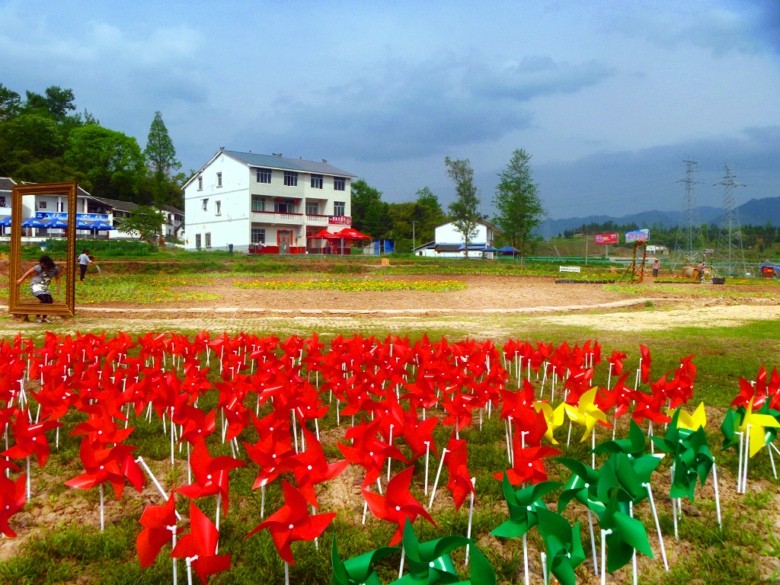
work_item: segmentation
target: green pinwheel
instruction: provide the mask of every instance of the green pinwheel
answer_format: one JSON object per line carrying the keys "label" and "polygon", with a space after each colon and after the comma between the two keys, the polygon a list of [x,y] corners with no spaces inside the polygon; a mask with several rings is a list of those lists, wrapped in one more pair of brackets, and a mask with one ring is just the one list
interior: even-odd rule
{"label": "green pinwheel", "polygon": [[399,547],[382,547],[345,561],[341,560],[337,549],[336,538],[334,533],[332,548],[333,585],[381,585],[381,581],[376,574],[373,567],[374,563],[391,554],[400,552]]}
{"label": "green pinwheel", "polygon": [[537,514],[540,509],[546,510],[547,506],[541,498],[548,493],[559,488],[562,484],[558,482],[542,482],[515,492],[505,472],[502,486],[509,510],[510,518],[490,533],[495,536],[507,538],[514,538],[522,536],[539,523]]}
{"label": "green pinwheel", "polygon": [[651,437],[657,447],[661,450],[672,455],[674,468],[670,493],[670,497],[675,498],[687,497],[693,502],[697,478],[704,485],[714,464],[714,460],[709,448],[704,428],[700,427],[695,431],[678,426],[680,408],[674,414],[665,437]]}
{"label": "green pinwheel", "polygon": [[459,536],[449,536],[426,542],[420,543],[413,529],[411,522],[407,517],[403,535],[403,543],[405,554],[409,569],[407,574],[394,581],[392,585],[413,585],[420,584],[431,585],[438,584],[489,585],[495,585],[495,573],[486,558],[474,547],[471,552],[472,558],[471,580],[467,581],[460,581],[449,553],[458,548],[468,545],[473,546],[473,540]]}
{"label": "green pinwheel", "polygon": [[601,502],[608,502],[614,495],[621,506],[621,511],[627,512],[629,502],[635,505],[645,499],[648,494],[645,484],[650,483],[650,477],[660,462],[660,458],[650,455],[642,456],[633,460],[630,455],[623,453],[613,453],[600,469],[600,475],[597,490],[597,494]]}
{"label": "green pinwheel", "polygon": [[621,568],[631,561],[635,550],[653,559],[653,555],[646,530],[642,522],[621,511],[621,505],[615,492],[607,504],[604,512],[599,515],[599,523],[603,531],[607,531],[606,537],[607,553],[607,572],[613,573]]}
{"label": "green pinwheel", "polygon": [[600,499],[597,491],[600,480],[600,471],[593,468],[577,460],[564,458],[559,458],[556,460],[572,471],[572,475],[565,485],[558,501],[558,510],[562,512],[572,499],[576,499],[594,512],[599,513],[603,512],[605,508],[604,502]]}
{"label": "green pinwheel", "polygon": [[739,438],[737,435],[745,410],[741,405],[736,411],[728,409],[720,428],[724,438],[721,449],[725,450],[739,447]]}
{"label": "green pinwheel", "polygon": [[635,459],[637,459],[645,455],[646,446],[647,444],[646,437],[640,426],[632,419],[630,423],[629,433],[627,439],[610,440],[600,443],[597,447],[592,450],[592,453],[600,454],[609,453],[624,453]]}
{"label": "green pinwheel", "polygon": [[576,579],[574,569],[586,559],[580,536],[579,522],[572,527],[566,519],[559,514],[546,509],[539,509],[537,513],[539,521],[538,529],[544,541],[548,560],[547,566],[548,576],[551,571],[562,585],[576,585]]}

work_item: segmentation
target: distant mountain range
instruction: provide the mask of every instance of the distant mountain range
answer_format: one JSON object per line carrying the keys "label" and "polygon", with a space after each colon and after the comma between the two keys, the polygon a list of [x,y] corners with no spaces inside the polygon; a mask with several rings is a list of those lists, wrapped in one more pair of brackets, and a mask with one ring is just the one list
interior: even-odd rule
{"label": "distant mountain range", "polygon": [[[679,225],[684,225],[687,220],[682,211],[664,211],[652,210],[619,217],[599,215],[561,219],[546,219],[539,227],[539,233],[546,239],[557,236],[567,230],[574,229],[590,223],[603,223],[611,221],[618,225],[634,223],[640,228],[651,228],[655,225],[662,225],[668,227]],[[741,225],[764,225],[769,221],[773,226],[780,227],[780,196],[770,198],[752,199],[737,208],[739,219]],[[701,206],[697,208],[698,219],[700,223],[715,224],[723,223],[723,209],[709,206]]]}

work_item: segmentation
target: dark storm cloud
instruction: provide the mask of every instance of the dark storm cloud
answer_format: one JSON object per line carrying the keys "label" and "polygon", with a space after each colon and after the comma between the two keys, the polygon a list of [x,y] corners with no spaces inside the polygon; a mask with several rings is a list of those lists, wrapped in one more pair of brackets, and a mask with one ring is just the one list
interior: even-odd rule
{"label": "dark storm cloud", "polygon": [[[398,160],[441,153],[462,146],[497,140],[509,133],[530,126],[531,116],[527,102],[531,99],[556,93],[574,93],[598,83],[610,74],[606,68],[593,61],[580,65],[556,62],[549,58],[524,59],[518,64],[496,65],[484,56],[472,55],[466,58],[446,57],[415,66],[399,63],[390,64],[350,82],[307,97],[284,97],[276,100],[273,116],[286,122],[270,134],[265,126],[262,137],[292,148],[305,143],[313,149],[367,161]],[[239,138],[248,144],[257,143],[256,133],[246,132]]]}
{"label": "dark storm cloud", "polygon": [[681,210],[684,190],[681,181],[685,175],[684,159],[695,160],[696,197],[698,205],[721,206],[724,188],[718,185],[725,175],[725,164],[730,165],[742,187],[735,192],[739,203],[755,198],[780,196],[780,184],[777,173],[777,162],[780,158],[780,126],[744,129],[739,135],[684,142],[629,152],[597,153],[572,162],[549,163],[536,167],[534,176],[540,186],[540,191],[551,217],[557,218],[606,214],[615,216],[648,210]]}

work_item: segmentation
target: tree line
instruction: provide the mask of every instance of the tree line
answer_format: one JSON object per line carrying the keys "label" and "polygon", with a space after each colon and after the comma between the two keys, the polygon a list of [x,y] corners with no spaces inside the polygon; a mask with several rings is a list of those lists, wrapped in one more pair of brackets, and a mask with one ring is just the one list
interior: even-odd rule
{"label": "tree line", "polygon": [[171,205],[182,208],[184,174],[176,172],[182,167],[176,158],[175,148],[159,111],[151,124],[146,146],[143,150],[135,138],[105,127],[89,111],[77,112],[74,91],[56,86],[48,87],[43,94],[26,90],[24,97],[0,83],[0,174],[18,181],[41,182],[75,181],[94,196],[134,202],[140,205]]}
{"label": "tree line", "polygon": [[538,193],[538,186],[533,180],[530,165],[531,156],[524,149],[517,149],[513,154],[505,170],[499,174],[499,182],[493,200],[497,212],[491,219],[479,213],[480,197],[473,180],[474,173],[469,160],[446,157],[444,161],[448,176],[455,184],[456,196],[445,214],[437,196],[426,186],[417,191],[415,201],[402,203],[390,203],[382,201],[382,193],[361,179],[352,183],[352,227],[377,239],[394,239],[398,252],[409,252],[414,244],[418,246],[434,241],[436,227],[448,221],[453,222],[467,248],[475,239],[479,222],[488,220],[499,228],[494,246],[512,245],[523,254],[532,252],[540,240],[534,231],[546,214]]}

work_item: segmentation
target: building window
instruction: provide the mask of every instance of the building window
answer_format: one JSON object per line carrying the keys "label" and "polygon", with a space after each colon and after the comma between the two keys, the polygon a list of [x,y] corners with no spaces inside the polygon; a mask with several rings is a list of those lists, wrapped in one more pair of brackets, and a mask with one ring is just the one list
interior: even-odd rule
{"label": "building window", "polygon": [[261,244],[265,243],[265,228],[251,228],[251,243],[256,244],[260,243]]}
{"label": "building window", "polygon": [[202,176],[198,176],[198,190],[201,191],[203,190],[203,178]]}
{"label": "building window", "polygon": [[259,168],[256,172],[256,181],[259,183],[264,183],[271,184],[271,169]]}
{"label": "building window", "polygon": [[323,187],[323,176],[321,175],[312,174],[311,177],[311,188],[318,189],[322,189]]}
{"label": "building window", "polygon": [[195,237],[195,245],[197,249],[200,249],[201,247],[201,234],[196,234]]}
{"label": "building window", "polygon": [[41,209],[46,209],[47,207],[47,203],[44,201],[40,201],[38,205],[38,208]]}
{"label": "building window", "polygon": [[334,177],[334,190],[343,191],[345,190],[345,185],[346,181],[344,177]]}
{"label": "building window", "polygon": [[6,205],[6,201],[5,196],[0,196],[0,207],[5,207]]}
{"label": "building window", "polygon": [[222,187],[223,183],[222,182],[222,174],[221,172],[217,172],[216,174],[217,178],[217,187]]}
{"label": "building window", "polygon": [[319,214],[319,204],[316,202],[311,202],[307,201],[306,204],[306,214],[311,215],[315,215]]}
{"label": "building window", "polygon": [[251,206],[252,211],[257,212],[261,212],[265,211],[265,198],[258,196],[253,196],[252,199]]}
{"label": "building window", "polygon": [[202,209],[203,211],[207,211],[208,205],[208,198],[206,198],[202,200]]}
{"label": "building window", "polygon": [[211,233],[205,233],[205,246],[206,248],[210,248],[212,244],[211,243]]}
{"label": "building window", "polygon": [[334,215],[338,216],[342,216],[345,215],[345,202],[335,201],[334,202]]}
{"label": "building window", "polygon": [[220,216],[221,214],[221,201],[216,201],[215,204],[215,214],[216,216]]}
{"label": "building window", "polygon": [[290,199],[277,198],[274,204],[274,211],[282,213],[294,213],[294,200]]}
{"label": "building window", "polygon": [[284,171],[284,186],[297,186],[298,178],[298,173],[291,171]]}

